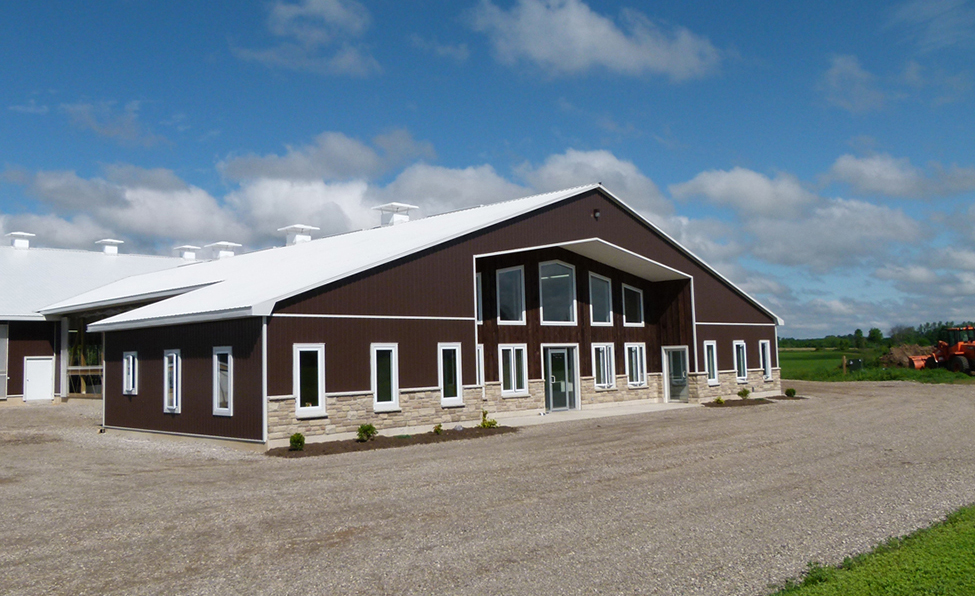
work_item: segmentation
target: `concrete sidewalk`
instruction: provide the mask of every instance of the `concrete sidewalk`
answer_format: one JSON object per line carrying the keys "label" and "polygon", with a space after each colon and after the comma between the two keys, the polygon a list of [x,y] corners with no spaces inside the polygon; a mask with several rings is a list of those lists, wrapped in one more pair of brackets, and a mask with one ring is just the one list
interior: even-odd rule
{"label": "concrete sidewalk", "polygon": [[698,404],[691,404],[679,402],[665,403],[659,403],[643,401],[630,401],[601,404],[585,405],[582,409],[552,412],[546,412],[539,410],[511,412],[499,412],[492,416],[500,423],[507,426],[531,426],[550,423],[594,419],[662,411],[669,411],[678,409],[702,407]]}

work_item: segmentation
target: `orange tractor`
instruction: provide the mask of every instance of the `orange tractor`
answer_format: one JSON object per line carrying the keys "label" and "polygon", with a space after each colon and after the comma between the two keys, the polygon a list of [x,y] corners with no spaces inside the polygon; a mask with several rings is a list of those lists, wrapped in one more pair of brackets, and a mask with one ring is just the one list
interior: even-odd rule
{"label": "orange tractor", "polygon": [[975,368],[975,327],[947,328],[948,341],[938,341],[932,354],[925,356],[911,356],[910,361],[914,369],[947,368],[955,372],[971,373]]}

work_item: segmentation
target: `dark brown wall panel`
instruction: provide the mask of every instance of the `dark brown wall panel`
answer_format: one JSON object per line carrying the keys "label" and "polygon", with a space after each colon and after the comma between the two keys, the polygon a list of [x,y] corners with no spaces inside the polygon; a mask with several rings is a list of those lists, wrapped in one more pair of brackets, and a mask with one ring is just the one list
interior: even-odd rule
{"label": "dark brown wall panel", "polygon": [[[719,370],[732,370],[734,361],[733,344],[734,340],[743,340],[746,345],[746,364],[749,369],[756,369],[760,367],[759,341],[767,339],[770,343],[771,358],[773,368],[778,366],[775,327],[769,326],[699,325],[698,330],[698,340],[701,352],[703,354],[703,341],[712,340],[716,342],[718,365]],[[705,366],[702,358],[700,365],[703,372]]]}
{"label": "dark brown wall panel", "polygon": [[[23,395],[24,358],[30,356],[58,356],[60,339],[59,322],[38,322],[10,321],[8,329],[8,376],[7,395]],[[59,392],[60,378],[57,357],[55,363],[55,392]]]}
{"label": "dark brown wall panel", "polygon": [[[105,417],[108,426],[255,440],[263,439],[263,418],[261,356],[261,318],[235,320],[106,333]],[[214,416],[212,405],[212,349],[219,346],[231,346],[234,360],[233,417]],[[182,404],[180,414],[165,413],[163,409],[163,352],[171,349],[180,349],[182,361]],[[122,353],[129,351],[138,352],[139,378],[138,395],[122,395]]]}

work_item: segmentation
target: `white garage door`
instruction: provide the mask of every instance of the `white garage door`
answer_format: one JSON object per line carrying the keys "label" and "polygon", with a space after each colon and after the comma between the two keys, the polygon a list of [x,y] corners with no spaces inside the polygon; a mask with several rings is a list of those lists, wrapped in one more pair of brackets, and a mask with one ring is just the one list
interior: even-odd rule
{"label": "white garage door", "polygon": [[25,357],[24,366],[24,401],[53,400],[54,394],[54,357]]}

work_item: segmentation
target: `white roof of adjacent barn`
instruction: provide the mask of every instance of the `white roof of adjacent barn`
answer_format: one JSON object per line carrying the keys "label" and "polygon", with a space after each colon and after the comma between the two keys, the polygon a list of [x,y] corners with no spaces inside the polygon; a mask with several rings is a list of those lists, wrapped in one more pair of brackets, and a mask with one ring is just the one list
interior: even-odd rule
{"label": "white roof of adjacent barn", "polygon": [[447,213],[393,226],[380,227],[323,238],[308,242],[243,254],[231,259],[195,263],[164,271],[124,279],[43,308],[44,314],[55,314],[163,298],[158,301],[88,325],[92,332],[252,316],[268,316],[279,301],[342,279],[597,188],[602,185],[594,184]]}
{"label": "white roof of adjacent barn", "polygon": [[136,255],[107,255],[100,251],[93,251],[41,248],[18,249],[11,246],[0,246],[0,320],[44,320],[44,316],[37,311],[48,305],[126,277],[157,271],[173,267],[186,261],[167,257]]}

